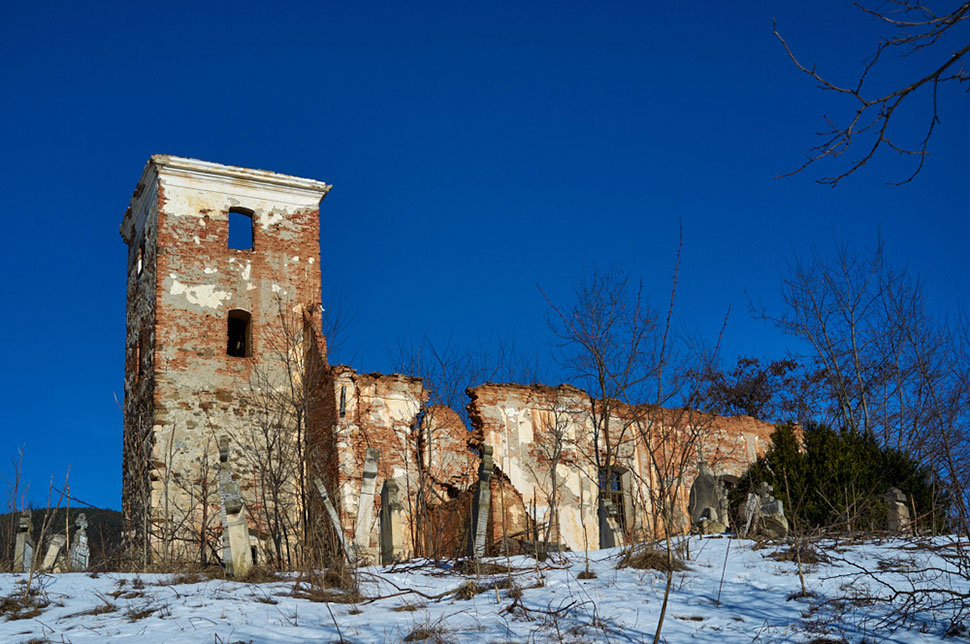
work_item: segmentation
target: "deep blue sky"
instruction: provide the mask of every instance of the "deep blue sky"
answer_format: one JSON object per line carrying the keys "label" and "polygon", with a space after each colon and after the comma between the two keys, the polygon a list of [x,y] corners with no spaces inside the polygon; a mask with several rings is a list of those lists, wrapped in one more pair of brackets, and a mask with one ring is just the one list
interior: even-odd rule
{"label": "deep blue sky", "polygon": [[792,251],[842,239],[866,247],[882,232],[891,260],[928,276],[933,304],[947,311],[964,301],[970,270],[968,103],[966,95],[947,93],[927,169],[912,183],[895,189],[885,184],[907,172],[887,156],[834,190],[813,183],[817,170],[782,181],[772,177],[798,165],[823,117],[840,106],[795,70],[771,32],[774,17],[797,54],[848,82],[880,30],[846,2],[644,3],[312,3],[312,7],[259,3],[6,3],[0,11],[0,135],[3,238],[0,331],[0,472],[23,444],[32,501],[43,501],[51,474],[60,482],[69,465],[73,494],[98,505],[120,507],[122,420],[114,398],[123,396],[126,252],[117,227],[148,155],[166,153],[320,179],[335,184],[321,211],[325,300],[341,290],[356,317],[342,357],[361,370],[390,370],[388,348],[407,335],[460,344],[480,337],[513,337],[522,349],[547,351],[549,339],[538,283],[557,301],[567,301],[571,284],[587,265],[614,266],[644,277],[651,300],[664,306],[676,248],[678,221],[683,221],[685,240],[678,313],[692,328],[713,337],[729,304],[733,309],[724,354],[781,355],[787,341],[747,314],[747,295],[778,305],[778,269]]}

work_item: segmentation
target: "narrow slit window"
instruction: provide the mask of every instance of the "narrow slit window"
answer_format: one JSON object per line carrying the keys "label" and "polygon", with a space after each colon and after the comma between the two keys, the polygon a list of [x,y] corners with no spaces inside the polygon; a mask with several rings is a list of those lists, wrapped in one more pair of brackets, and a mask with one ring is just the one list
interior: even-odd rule
{"label": "narrow slit window", "polygon": [[228,248],[242,250],[253,250],[254,224],[253,212],[245,209],[234,208],[229,211],[229,221]]}
{"label": "narrow slit window", "polygon": [[145,244],[143,240],[138,249],[136,262],[137,270],[136,275],[139,276],[142,274],[144,266]]}
{"label": "narrow slit window", "polygon": [[251,314],[243,310],[230,310],[228,316],[228,332],[227,355],[235,357],[249,357],[252,355],[251,348]]}

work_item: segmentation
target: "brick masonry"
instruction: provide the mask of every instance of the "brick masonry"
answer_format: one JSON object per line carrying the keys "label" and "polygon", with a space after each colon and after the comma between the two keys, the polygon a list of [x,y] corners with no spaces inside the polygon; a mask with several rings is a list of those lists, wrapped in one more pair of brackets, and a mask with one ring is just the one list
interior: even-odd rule
{"label": "brick masonry", "polygon": [[[403,556],[451,556],[464,551],[482,444],[495,448],[488,539],[493,546],[504,536],[528,540],[548,526],[553,539],[574,550],[600,547],[598,461],[591,420],[605,408],[577,388],[488,383],[469,390],[469,429],[451,408],[430,404],[421,379],[399,374],[360,373],[347,366],[328,366],[320,318],[319,204],[331,187],[319,181],[156,154],[146,166],[120,227],[128,249],[123,505],[133,546],[144,559],[203,559],[218,552],[221,526],[216,481],[219,435],[232,438],[231,469],[244,494],[253,549],[290,566],[302,556],[305,510],[316,517],[307,479],[320,476],[335,503],[344,536],[359,535],[365,561],[377,561],[381,552],[380,505],[384,482],[394,480],[399,491]],[[661,469],[670,470],[651,446],[662,435],[675,446],[689,436],[695,437],[678,470],[681,512],[686,509],[686,493],[701,457],[728,481],[766,450],[773,426],[747,417],[729,418],[672,410],[612,405],[610,426],[617,470],[622,472],[622,497],[614,496],[627,539],[658,534],[653,495]],[[229,311],[251,313],[250,356],[236,357],[227,353]],[[372,511],[360,513],[362,469],[367,448],[381,450]],[[235,209],[252,215],[252,249],[228,248],[229,212]],[[273,521],[282,521],[293,538],[281,551]],[[266,469],[276,463],[279,482],[271,495],[267,492]],[[285,440],[273,443],[265,432],[282,427]],[[553,489],[559,512],[551,513]],[[358,531],[358,515],[369,524]]]}

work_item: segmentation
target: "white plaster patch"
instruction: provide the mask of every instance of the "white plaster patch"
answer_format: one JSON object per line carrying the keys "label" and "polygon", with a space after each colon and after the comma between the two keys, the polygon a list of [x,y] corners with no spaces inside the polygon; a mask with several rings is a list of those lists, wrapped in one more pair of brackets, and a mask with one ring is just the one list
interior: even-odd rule
{"label": "white plaster patch", "polygon": [[218,268],[213,268],[207,267],[203,270],[205,274],[213,274],[218,272]]}
{"label": "white plaster patch", "polygon": [[264,229],[276,224],[282,222],[283,218],[282,214],[276,213],[266,213],[259,215],[259,220],[260,226]]}
{"label": "white plaster patch", "polygon": [[291,259],[291,261],[295,262],[299,262],[299,256],[293,256]]}
{"label": "white plaster patch", "polygon": [[311,264],[313,264],[315,260],[315,258],[311,256],[311,257],[308,258],[308,262]]}
{"label": "white plaster patch", "polygon": [[196,245],[200,245],[201,244],[199,236],[195,235],[194,237],[193,235],[193,240]]}
{"label": "white plaster patch", "polygon": [[184,295],[189,303],[206,308],[218,310],[224,300],[230,299],[231,295],[229,292],[216,289],[215,285],[207,285],[189,286],[178,281],[173,275],[173,283],[170,292],[173,295]]}
{"label": "white plaster patch", "polygon": [[246,281],[250,280],[251,268],[251,262],[247,262],[247,263],[243,270],[241,274],[242,279]]}
{"label": "white plaster patch", "polygon": [[235,262],[235,258],[231,257],[230,256],[229,261],[228,259],[229,263],[233,263]]}

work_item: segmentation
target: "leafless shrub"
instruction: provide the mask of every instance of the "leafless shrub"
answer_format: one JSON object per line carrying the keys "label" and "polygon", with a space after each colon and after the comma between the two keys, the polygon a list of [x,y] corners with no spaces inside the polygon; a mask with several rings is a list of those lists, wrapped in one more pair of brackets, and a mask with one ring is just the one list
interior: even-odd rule
{"label": "leafless shrub", "polygon": [[670,571],[679,572],[689,570],[685,563],[679,559],[670,556],[665,550],[657,549],[650,545],[642,545],[625,550],[616,567],[621,568],[629,567],[642,570],[649,569],[660,571],[666,573]]}

